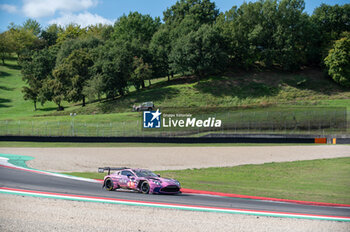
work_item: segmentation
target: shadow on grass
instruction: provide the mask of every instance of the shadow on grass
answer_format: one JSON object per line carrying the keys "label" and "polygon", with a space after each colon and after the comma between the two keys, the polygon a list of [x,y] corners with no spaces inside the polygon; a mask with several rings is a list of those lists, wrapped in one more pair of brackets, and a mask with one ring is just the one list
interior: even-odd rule
{"label": "shadow on grass", "polygon": [[325,76],[320,72],[312,71],[308,71],[310,72],[306,72],[306,75],[302,74],[293,75],[288,78],[282,80],[284,83],[295,88],[302,90],[310,90],[324,94],[331,95],[335,94],[349,91],[349,89],[339,85],[330,78]]}
{"label": "shadow on grass", "polygon": [[44,112],[53,111],[57,111],[57,107],[48,107],[44,108],[37,108],[37,112],[41,111]]}
{"label": "shadow on grass", "polygon": [[194,83],[198,81],[197,77],[193,76],[181,76],[183,77],[178,77],[171,79],[168,81],[159,82],[151,85],[149,88],[159,88],[171,85],[185,84],[189,84]]}
{"label": "shadow on grass", "polygon": [[278,85],[273,85],[256,80],[252,78],[250,79],[242,77],[238,78],[232,77],[209,77],[202,80],[194,86],[195,89],[203,93],[208,93],[214,96],[221,97],[228,96],[237,97],[241,99],[252,97],[275,96],[279,94],[280,88]]}
{"label": "shadow on grass", "polygon": [[7,72],[1,71],[0,72],[0,77],[4,77],[11,76],[11,74]]}
{"label": "shadow on grass", "polygon": [[10,56],[5,59],[8,60],[17,61],[18,59],[18,57],[16,56]]}
{"label": "shadow on grass", "polygon": [[21,66],[17,64],[7,64],[7,63],[4,65],[10,69],[14,69],[19,70],[21,69]]}
{"label": "shadow on grass", "polygon": [[0,90],[11,91],[12,91],[16,88],[11,88],[4,86],[0,86]]}
{"label": "shadow on grass", "polygon": [[0,108],[7,108],[12,106],[8,105],[6,104],[12,102],[12,101],[8,99],[0,98]]}
{"label": "shadow on grass", "polygon": [[129,94],[126,96],[113,100],[107,101],[102,103],[98,106],[99,110],[103,112],[103,113],[124,111],[128,109],[132,110],[132,108],[133,104],[145,102],[149,101],[158,102],[165,101],[166,99],[170,99],[176,96],[180,91],[174,88],[164,88],[156,87],[158,88],[152,87],[154,88],[145,89]]}

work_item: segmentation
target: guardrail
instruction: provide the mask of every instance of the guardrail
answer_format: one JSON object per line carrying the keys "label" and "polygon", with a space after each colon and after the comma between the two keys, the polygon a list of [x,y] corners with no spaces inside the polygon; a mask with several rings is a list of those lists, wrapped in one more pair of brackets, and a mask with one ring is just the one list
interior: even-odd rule
{"label": "guardrail", "polygon": [[93,137],[71,136],[0,136],[0,141],[6,141],[29,142],[68,142],[91,143],[157,143],[315,143],[315,138],[305,137],[273,137],[269,136],[265,137],[258,136],[260,137]]}

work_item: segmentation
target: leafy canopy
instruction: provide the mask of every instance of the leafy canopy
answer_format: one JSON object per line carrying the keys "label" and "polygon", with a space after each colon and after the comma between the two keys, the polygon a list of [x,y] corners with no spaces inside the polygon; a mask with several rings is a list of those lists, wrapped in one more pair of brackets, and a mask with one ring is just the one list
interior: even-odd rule
{"label": "leafy canopy", "polygon": [[350,32],[346,32],[344,37],[338,40],[334,43],[333,47],[329,52],[328,56],[325,59],[325,63],[328,69],[328,74],[332,77],[334,81],[344,86],[349,87],[350,87]]}

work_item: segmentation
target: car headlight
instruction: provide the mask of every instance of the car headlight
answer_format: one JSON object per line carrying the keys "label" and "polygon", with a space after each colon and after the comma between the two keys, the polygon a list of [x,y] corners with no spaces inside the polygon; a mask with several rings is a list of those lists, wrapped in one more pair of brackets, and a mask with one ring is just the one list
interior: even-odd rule
{"label": "car headlight", "polygon": [[179,186],[180,186],[180,182],[176,180],[174,180],[175,184]]}
{"label": "car headlight", "polygon": [[157,180],[153,180],[151,181],[157,185],[161,185],[161,181]]}

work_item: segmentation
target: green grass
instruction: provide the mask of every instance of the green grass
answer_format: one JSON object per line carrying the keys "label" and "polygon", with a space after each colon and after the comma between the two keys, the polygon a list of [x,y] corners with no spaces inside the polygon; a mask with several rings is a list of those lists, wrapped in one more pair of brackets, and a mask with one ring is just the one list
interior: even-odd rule
{"label": "green grass", "polygon": [[[22,78],[21,72],[16,60],[12,59],[10,60],[6,60],[6,65],[0,65],[0,119],[6,119],[21,118],[30,117],[36,115],[40,115],[47,114],[51,112],[55,112],[57,108],[53,102],[49,102],[42,106],[38,103],[38,110],[34,112],[34,107],[32,101],[25,101],[23,98],[22,88],[25,84]],[[68,111],[69,110],[75,106],[68,107]],[[65,106],[68,106],[67,103],[64,103]]]}
{"label": "green grass", "polygon": [[[34,116],[46,115],[54,113],[57,113],[57,106],[52,102],[46,102],[43,107],[40,103],[37,103],[37,111],[34,111],[34,106],[32,101],[27,101],[23,99],[22,87],[26,85],[22,78],[20,67],[17,63],[16,59],[6,59],[6,65],[0,65],[0,120],[19,119],[25,120]],[[71,112],[79,111],[81,107],[81,103],[72,104],[67,102],[63,102],[63,106],[66,108],[63,114],[67,115]],[[152,84],[155,84],[159,82],[163,82],[168,78],[157,78],[159,79],[152,80]],[[135,89],[132,85],[129,90],[130,92],[135,91]],[[146,87],[150,86],[149,85],[148,80],[146,83]]]}
{"label": "green grass", "polygon": [[[350,90],[338,85],[320,71],[316,69],[308,69],[294,73],[288,73],[276,71],[252,72],[228,72],[221,76],[212,76],[205,78],[198,83],[196,78],[175,76],[169,83],[166,78],[153,79],[150,87],[146,81],[147,89],[136,91],[133,87],[129,87],[129,93],[124,97],[113,100],[100,102],[93,102],[84,107],[79,104],[70,104],[64,101],[65,111],[57,113],[55,104],[49,102],[42,106],[38,105],[39,111],[33,111],[33,102],[23,100],[21,89],[25,84],[21,77],[20,68],[17,64],[15,59],[6,60],[7,66],[0,65],[0,119],[25,119],[37,115],[67,115],[71,112],[86,115],[108,113],[130,112],[133,104],[148,101],[153,101],[157,107],[188,107],[192,109],[196,107],[238,107],[244,109],[248,107],[264,107],[272,105],[305,106],[324,105],[350,107]],[[98,119],[106,120],[102,116]]]}
{"label": "green grass", "polygon": [[[136,91],[132,86],[126,96],[112,100],[89,103],[85,108],[78,104],[70,104],[64,101],[65,111],[56,112],[56,107],[51,101],[43,106],[38,105],[38,110],[33,112],[33,103],[24,100],[21,90],[24,83],[15,59],[7,60],[5,66],[0,65],[0,134],[41,135],[70,135],[95,136],[127,136],[154,135],[154,132],[146,132],[141,130],[141,113],[131,112],[131,105],[146,101],[153,101],[157,107],[162,107],[162,111],[169,110],[197,114],[201,117],[214,115],[223,120],[223,124],[229,125],[226,131],[233,132],[290,133],[301,133],[294,125],[304,126],[302,133],[323,133],[327,134],[335,132],[316,126],[310,126],[310,122],[318,124],[319,117],[305,113],[305,109],[314,111],[314,114],[318,115],[318,107],[348,107],[348,118],[350,118],[350,91],[338,85],[328,78],[323,76],[321,70],[309,69],[295,73],[284,73],[277,71],[251,72],[228,72],[222,76],[213,76],[205,78],[198,83],[196,78],[177,76],[169,82],[164,78],[152,80],[152,85],[142,90]],[[173,132],[157,130],[159,132],[167,135]],[[208,132],[204,130],[194,132],[200,134]],[[69,116],[71,112],[77,113],[76,117]],[[203,114],[203,107],[210,110]],[[327,122],[338,121],[327,119]]]}
{"label": "green grass", "polygon": [[[336,203],[350,204],[350,158],[337,158],[335,159],[324,159],[308,161],[302,161],[275,163],[269,163],[258,165],[245,165],[233,167],[194,169],[167,171],[157,171],[161,176],[178,179],[184,188],[248,195],[287,199]],[[102,179],[105,175],[101,173],[68,173],[66,174],[90,178]]]}
{"label": "green grass", "polygon": [[[195,78],[187,77],[179,77],[169,82],[159,82],[150,88],[136,92],[132,92],[126,96],[113,101],[91,104],[83,109],[77,111],[82,114],[91,112],[108,113],[130,111],[132,105],[136,102],[153,101],[157,107],[165,108],[170,107],[189,107],[193,108],[198,107],[236,107],[245,108],[254,106],[257,107],[264,107],[272,105],[296,105],[311,106],[324,105],[324,100],[328,106],[333,106],[333,101],[336,106],[350,107],[350,90],[338,85],[328,78],[323,76],[323,72],[316,70],[307,70],[296,73],[268,72],[236,73],[235,74],[229,73],[223,76],[214,76],[205,78],[198,83]],[[300,79],[305,81],[300,84]]]}
{"label": "green grass", "polygon": [[298,146],[302,145],[303,146],[326,145],[327,144],[296,144],[298,143],[292,144],[268,144],[263,143],[259,144],[255,143],[204,143],[206,144],[196,143],[191,144],[185,143],[127,143],[76,143],[56,142],[58,143],[52,142],[0,142],[0,147],[221,147],[244,146]]}

